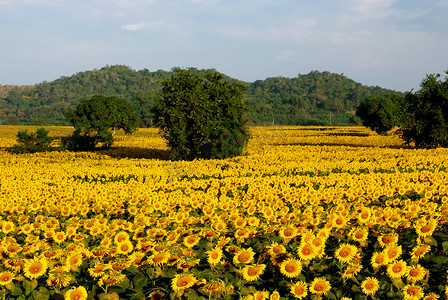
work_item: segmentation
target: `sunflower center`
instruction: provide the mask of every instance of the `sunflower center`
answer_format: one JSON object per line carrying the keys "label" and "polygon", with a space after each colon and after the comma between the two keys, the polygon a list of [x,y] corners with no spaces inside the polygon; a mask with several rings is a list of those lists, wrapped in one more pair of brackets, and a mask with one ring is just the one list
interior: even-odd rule
{"label": "sunflower center", "polygon": [[250,254],[246,252],[241,253],[238,257],[238,260],[243,263],[247,262],[247,260],[248,262],[250,258]]}
{"label": "sunflower center", "polygon": [[401,265],[394,265],[392,269],[394,273],[398,273],[402,271],[402,269]]}

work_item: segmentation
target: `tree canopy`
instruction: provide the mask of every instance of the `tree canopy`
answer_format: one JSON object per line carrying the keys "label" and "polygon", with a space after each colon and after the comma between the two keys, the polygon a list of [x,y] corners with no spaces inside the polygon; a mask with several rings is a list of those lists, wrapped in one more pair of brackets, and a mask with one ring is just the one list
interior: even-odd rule
{"label": "tree canopy", "polygon": [[[440,74],[430,74],[423,79],[421,85],[421,89],[416,92],[410,92],[405,95],[406,103],[406,120],[402,130],[402,138],[408,143],[412,143],[418,148],[448,147],[448,76],[442,79]],[[448,70],[446,73],[448,75]]]}
{"label": "tree canopy", "polygon": [[370,128],[378,133],[383,135],[396,126],[400,126],[403,122],[403,111],[404,99],[401,95],[392,94],[385,97],[371,96],[362,101],[355,114],[362,120],[363,125]]}
{"label": "tree canopy", "polygon": [[183,159],[190,160],[196,158],[222,158],[241,154],[243,149],[249,138],[243,97],[244,85],[239,82],[227,78],[222,74],[216,71],[208,71],[202,75],[190,69],[175,69],[172,77],[161,82],[162,90],[162,95],[159,100],[155,111],[158,125],[167,141],[170,148],[171,158],[176,159]]}
{"label": "tree canopy", "polygon": [[69,111],[66,116],[67,120],[74,126],[75,130],[69,141],[69,147],[75,150],[90,150],[95,147],[97,143],[102,143],[107,147],[111,146],[113,142],[113,137],[116,131],[122,129],[127,134],[134,132],[139,124],[139,120],[132,106],[126,100],[115,97],[106,97],[101,95],[97,95],[81,102],[74,111]]}

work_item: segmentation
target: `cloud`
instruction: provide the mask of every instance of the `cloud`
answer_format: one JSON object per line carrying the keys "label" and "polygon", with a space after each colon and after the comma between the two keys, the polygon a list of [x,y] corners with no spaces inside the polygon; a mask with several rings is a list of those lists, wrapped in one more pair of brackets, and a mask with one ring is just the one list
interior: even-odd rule
{"label": "cloud", "polygon": [[123,29],[125,29],[131,31],[136,31],[141,29],[145,27],[145,22],[139,22],[137,23],[124,25],[120,27]]}
{"label": "cloud", "polygon": [[313,19],[301,19],[303,20],[294,21],[287,25],[272,26],[264,28],[255,29],[251,28],[237,27],[230,27],[221,29],[220,32],[223,35],[238,38],[244,39],[263,40],[269,41],[284,40],[299,40],[311,35],[317,22]]}
{"label": "cloud", "polygon": [[396,12],[393,8],[393,4],[397,1],[395,0],[364,0],[356,7],[356,11],[360,13],[363,18],[374,19],[379,19],[391,16]]}
{"label": "cloud", "polygon": [[294,60],[296,56],[296,51],[292,50],[285,50],[281,52],[276,58],[280,60],[285,60],[287,61]]}

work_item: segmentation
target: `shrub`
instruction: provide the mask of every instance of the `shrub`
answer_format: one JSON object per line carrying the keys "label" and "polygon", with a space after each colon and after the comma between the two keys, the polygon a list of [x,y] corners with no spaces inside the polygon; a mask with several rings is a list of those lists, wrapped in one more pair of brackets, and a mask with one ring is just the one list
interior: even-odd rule
{"label": "shrub", "polygon": [[54,138],[48,136],[49,131],[44,128],[39,128],[34,132],[28,133],[28,130],[23,130],[18,132],[17,136],[17,140],[18,144],[14,145],[12,151],[15,153],[27,153],[44,152],[49,150],[51,144]]}

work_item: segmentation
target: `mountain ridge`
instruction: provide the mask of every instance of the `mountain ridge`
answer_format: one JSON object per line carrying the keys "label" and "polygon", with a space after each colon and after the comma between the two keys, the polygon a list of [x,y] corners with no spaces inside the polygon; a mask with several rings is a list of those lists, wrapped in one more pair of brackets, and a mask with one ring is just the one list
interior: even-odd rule
{"label": "mountain ridge", "polygon": [[[73,108],[82,100],[97,94],[109,96],[113,95],[126,99],[133,105],[142,121],[142,126],[154,126],[154,117],[151,111],[161,93],[159,81],[169,78],[173,72],[163,70],[151,71],[144,69],[137,71],[122,65],[114,65],[76,73],[70,76],[63,76],[53,81],[24,86],[0,85],[0,124],[59,125],[67,125],[64,116],[69,109]],[[333,113],[332,125],[347,125],[357,123],[354,112],[361,101],[371,95],[383,96],[387,94],[399,92],[375,86],[365,86],[341,74],[332,73],[327,71],[319,72],[314,70],[307,74],[300,74],[296,77],[291,78],[280,76],[270,77],[252,82],[246,82],[227,76],[228,80],[236,80],[247,85],[245,100],[248,111],[249,125],[264,125],[273,123],[279,125],[328,125]],[[208,70],[191,68],[193,70],[200,73]]]}

